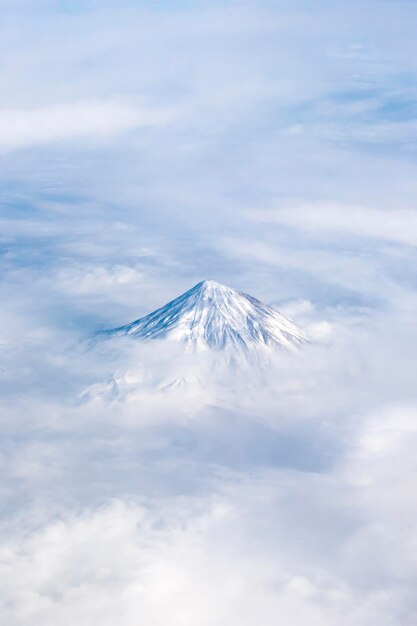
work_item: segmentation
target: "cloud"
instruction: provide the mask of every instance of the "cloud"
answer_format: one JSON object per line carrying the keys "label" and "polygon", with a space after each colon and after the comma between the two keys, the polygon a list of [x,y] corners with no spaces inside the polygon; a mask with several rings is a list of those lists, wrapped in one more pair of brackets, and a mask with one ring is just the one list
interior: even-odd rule
{"label": "cloud", "polygon": [[[88,2],[40,2],[3,2],[0,39],[2,96],[0,119],[2,166],[0,261],[0,374],[1,470],[0,587],[3,620],[10,626],[115,625],[249,626],[283,623],[289,626],[408,626],[416,623],[415,577],[416,318],[414,133],[416,44],[412,3],[362,1],[346,3],[271,2],[186,3]],[[155,309],[204,278],[214,278],[276,305],[307,329],[314,341],[297,355],[279,354],[259,368],[232,369],[211,356],[194,359],[173,344],[88,343],[93,331],[129,322]]]}
{"label": "cloud", "polygon": [[318,202],[316,203],[301,203],[290,206],[268,211],[259,210],[248,213],[251,220],[260,222],[285,225],[300,230],[314,233],[321,238],[325,237],[332,233],[336,235],[363,237],[413,246],[417,246],[417,211],[398,208],[394,210],[385,210],[376,208]]}
{"label": "cloud", "polygon": [[[371,255],[367,257],[358,255],[354,248],[337,249],[329,246],[328,239],[324,246],[319,249],[308,242],[294,246],[288,243],[288,238],[277,228],[276,240],[274,231],[270,230],[267,237],[257,240],[254,232],[250,238],[245,237],[240,238],[232,237],[219,239],[215,246],[225,251],[225,255],[237,262],[242,258],[247,263],[258,267],[262,266],[278,268],[281,274],[285,275],[291,272],[300,280],[299,276],[308,276],[314,286],[326,284],[336,290],[344,291],[351,297],[357,294],[363,294],[368,300],[375,297],[392,299],[395,292],[400,289],[399,285],[391,280],[388,273],[381,273],[379,259]],[[318,289],[311,288],[311,297],[318,293]],[[379,276],[379,282],[374,279]]]}
{"label": "cloud", "polygon": [[114,102],[113,101],[82,101],[46,106],[36,109],[0,109],[0,151],[4,152],[52,143],[57,143],[65,141],[83,141],[104,139],[134,129],[164,124],[170,119],[172,114],[166,111],[146,108]]}
{"label": "cloud", "polygon": [[[195,361],[174,345],[134,343],[102,344],[93,350],[64,345],[62,332],[36,335],[34,343],[28,342],[27,331],[34,326],[33,311],[22,311],[23,329],[3,320],[12,349],[2,355],[2,375],[20,382],[23,396],[14,395],[13,407],[4,393],[0,415],[8,426],[0,457],[3,478],[2,499],[8,511],[0,530],[1,549],[0,592],[8,625],[20,626],[29,620],[34,626],[53,626],[63,620],[83,626],[98,621],[107,626],[136,624],[138,620],[158,626],[172,617],[185,626],[198,624],[274,624],[284,616],[287,626],[308,626],[313,618],[322,626],[401,626],[412,622],[416,608],[412,585],[417,567],[411,547],[414,541],[412,495],[414,491],[416,398],[413,369],[415,350],[407,327],[392,324],[398,313],[369,311],[364,315],[341,309],[333,313],[334,328],[329,344],[314,344],[297,356],[282,354],[260,372],[223,369],[209,360]],[[80,265],[61,275],[60,290],[70,289],[72,298],[85,298],[84,282],[78,291],[74,277],[82,278]],[[160,383],[182,374],[199,375],[201,387],[162,390]],[[111,271],[99,270],[98,290],[108,290],[130,271],[116,264]],[[301,302],[292,304],[293,312],[314,323],[325,313],[317,304]],[[117,390],[77,399],[88,382],[104,385],[112,373]],[[94,267],[86,272],[87,285],[98,270]]]}
{"label": "cloud", "polygon": [[[411,624],[417,608],[412,587],[417,568],[413,552],[415,507],[411,506],[414,484],[407,479],[416,468],[414,451],[415,427],[409,440],[407,422],[415,419],[416,406],[395,405],[384,408],[384,415],[362,415],[347,452],[330,471],[318,474],[274,468],[262,469],[252,476],[239,472],[212,477],[210,488],[190,494],[141,497],[139,501],[133,494],[78,511],[61,510],[54,518],[31,517],[7,530],[7,546],[3,546],[0,585],[4,602],[4,615],[11,626],[17,626],[28,620],[35,626],[50,626],[64,620],[82,625],[98,621],[107,626],[117,622],[129,626],[142,620],[151,626],[158,626],[173,618],[185,626],[236,623],[247,626],[260,623],[272,625],[284,618],[287,626],[306,626],[314,621],[324,626],[385,626]],[[388,427],[397,444],[394,448],[368,444]],[[395,477],[389,477],[388,457],[395,468]]]}

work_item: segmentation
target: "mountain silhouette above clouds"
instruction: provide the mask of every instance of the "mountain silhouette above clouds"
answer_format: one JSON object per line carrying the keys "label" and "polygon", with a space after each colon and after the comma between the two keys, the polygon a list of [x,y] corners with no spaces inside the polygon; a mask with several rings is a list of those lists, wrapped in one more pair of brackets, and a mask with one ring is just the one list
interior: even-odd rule
{"label": "mountain silhouette above clouds", "polygon": [[212,349],[221,350],[237,347],[249,351],[256,348],[279,347],[293,350],[307,341],[302,332],[295,324],[270,306],[249,295],[211,280],[204,280],[170,302],[145,316],[130,323],[101,333],[108,337],[125,336],[140,340],[166,339],[181,342],[198,350]]}

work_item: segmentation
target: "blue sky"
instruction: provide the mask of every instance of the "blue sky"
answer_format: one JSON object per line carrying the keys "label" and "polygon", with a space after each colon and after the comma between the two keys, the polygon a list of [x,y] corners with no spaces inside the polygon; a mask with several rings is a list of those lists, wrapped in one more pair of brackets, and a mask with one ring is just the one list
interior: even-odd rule
{"label": "blue sky", "polygon": [[[416,622],[415,493],[416,394],[414,381],[416,296],[417,196],[416,156],[417,116],[416,2],[402,0],[207,2],[0,0],[0,363],[1,417],[5,434],[1,449],[2,499],[0,592],[9,626],[75,624],[132,625],[249,626],[282,622],[289,626],[410,626]],[[109,354],[86,350],[84,342],[94,330],[121,325],[146,314],[207,277],[230,285],[275,305],[309,331],[317,343],[297,361],[278,360],[263,382],[225,377],[220,384],[205,363],[206,388],[196,394],[159,395],[159,378],[195,367],[179,353],[137,346]]]}

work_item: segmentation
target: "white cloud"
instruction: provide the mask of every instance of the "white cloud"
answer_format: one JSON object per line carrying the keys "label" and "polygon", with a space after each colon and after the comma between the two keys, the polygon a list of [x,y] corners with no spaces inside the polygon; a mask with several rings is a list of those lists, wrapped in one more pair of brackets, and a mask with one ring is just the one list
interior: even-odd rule
{"label": "white cloud", "polygon": [[287,241],[283,244],[280,239],[275,243],[272,235],[269,231],[267,239],[256,239],[254,234],[250,237],[246,236],[239,239],[235,237],[220,238],[215,242],[215,247],[222,250],[225,255],[236,261],[243,259],[247,260],[258,267],[262,265],[279,268],[283,271],[293,270],[312,277],[320,283],[324,283],[345,289],[351,292],[363,293],[368,298],[375,296],[391,298],[393,293],[399,286],[390,281],[386,273],[382,274],[378,263],[375,258],[358,255],[355,250],[345,249],[331,249],[324,246],[319,249],[312,247],[308,242],[304,245],[289,245]]}
{"label": "white cloud", "polygon": [[72,140],[82,140],[106,138],[132,129],[163,124],[171,119],[173,113],[166,110],[145,108],[111,101],[84,101],[80,101],[46,106],[35,109],[0,109],[0,151],[4,152],[24,148],[51,143]]}
{"label": "white cloud", "polygon": [[[134,626],[141,621],[150,626],[161,626],[172,619],[182,626],[236,624],[240,626],[272,625],[283,619],[288,626],[410,626],[416,607],[412,591],[417,566],[413,553],[415,507],[408,507],[415,489],[415,406],[397,403],[414,388],[414,350],[404,329],[392,327],[392,317],[374,317],[351,329],[341,318],[330,346],[313,346],[295,358],[284,356],[266,370],[262,385],[241,371],[228,377],[208,362],[203,379],[203,391],[193,399],[181,387],[165,394],[152,386],[151,373],[174,378],[182,370],[195,375],[195,364],[171,346],[133,344],[113,361],[102,351],[83,353],[61,348],[62,337],[49,335],[32,346],[18,327],[16,345],[27,342],[4,363],[7,369],[14,366],[15,378],[29,376],[24,399],[0,414],[9,425],[7,443],[0,458],[4,499],[24,503],[6,517],[0,530],[0,592],[4,605],[4,618],[10,626],[53,626],[64,623]],[[89,379],[99,380],[105,367],[118,369],[120,396],[76,404],[55,389],[61,384],[72,389],[76,370],[79,388]],[[98,271],[106,289],[125,275],[126,265]],[[321,313],[309,302],[292,304],[306,319]],[[61,275],[62,289],[67,283],[77,297],[71,273]],[[216,388],[212,371],[222,380]],[[395,349],[402,354],[400,363],[395,358]]]}
{"label": "white cloud", "polygon": [[[410,626],[417,623],[415,593],[416,431],[414,247],[416,232],[412,121],[416,56],[412,18],[405,23],[399,2],[378,3],[378,22],[374,22],[375,2],[325,3],[264,2],[172,7],[131,2],[75,2],[31,2],[24,13],[9,2],[0,29],[2,104],[0,127],[4,189],[1,208],[0,417],[3,435],[1,449],[0,589],[2,617],[7,626],[115,625],[238,626]],[[260,372],[223,370],[214,358],[197,363],[171,344],[105,346],[88,351],[80,340],[99,327],[123,324],[155,309],[202,278],[211,276],[268,301],[283,301],[316,341],[296,356],[281,355]],[[307,199],[290,205],[286,198]]]}
{"label": "white cloud", "polygon": [[367,237],[409,245],[417,246],[417,211],[398,208],[394,210],[384,210],[375,208],[352,205],[343,205],[335,203],[311,203],[307,202],[273,210],[257,210],[249,213],[250,219],[259,222],[287,225],[297,229],[314,233],[322,239],[329,233]]}
{"label": "white cloud", "polygon": [[[99,622],[105,626],[146,624],[150,626],[162,626],[169,622],[183,626],[219,626],[225,623],[248,626],[261,623],[272,626],[283,620],[287,626],[411,626],[417,608],[412,588],[417,566],[413,548],[415,541],[414,483],[409,481],[410,470],[415,471],[415,437],[406,445],[407,420],[416,414],[413,406],[387,408],[380,425],[374,416],[364,416],[350,443],[349,453],[330,472],[310,473],[278,469],[260,470],[252,477],[234,470],[234,475],[212,478],[210,490],[191,495],[140,498],[125,496],[100,506],[89,506],[77,511],[62,511],[52,521],[47,511],[45,520],[28,517],[2,533],[0,588],[4,602],[3,615],[9,625],[53,626],[66,622],[84,626]],[[367,440],[387,428],[405,445],[375,449]],[[389,478],[388,460],[395,468],[395,481]],[[396,429],[395,415],[405,415]],[[372,471],[372,481],[362,479]]]}

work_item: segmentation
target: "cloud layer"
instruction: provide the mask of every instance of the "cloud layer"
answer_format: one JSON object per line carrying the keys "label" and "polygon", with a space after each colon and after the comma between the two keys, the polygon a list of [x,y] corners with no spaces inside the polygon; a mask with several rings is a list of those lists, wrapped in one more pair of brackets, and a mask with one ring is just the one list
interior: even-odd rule
{"label": "cloud layer", "polygon": [[[287,626],[409,626],[416,624],[416,432],[417,394],[415,385],[416,245],[415,121],[416,117],[414,3],[398,1],[308,2],[180,2],[174,7],[166,3],[21,1],[0,3],[1,61],[0,158],[2,173],[0,204],[0,414],[3,436],[1,446],[0,598],[3,621],[11,626],[112,625],[250,626],[283,623]],[[254,369],[231,370],[215,356],[195,359],[173,344],[91,343],[93,332],[127,323],[159,307],[203,279],[219,280],[276,306],[307,330],[313,342],[297,356],[281,354]]]}
{"label": "cloud layer", "polygon": [[0,151],[7,151],[51,143],[72,140],[79,141],[85,138],[91,141],[95,138],[102,139],[128,130],[161,124],[169,120],[169,115],[163,112],[141,109],[137,107],[108,102],[79,102],[50,106],[32,110],[6,109],[0,110]]}

